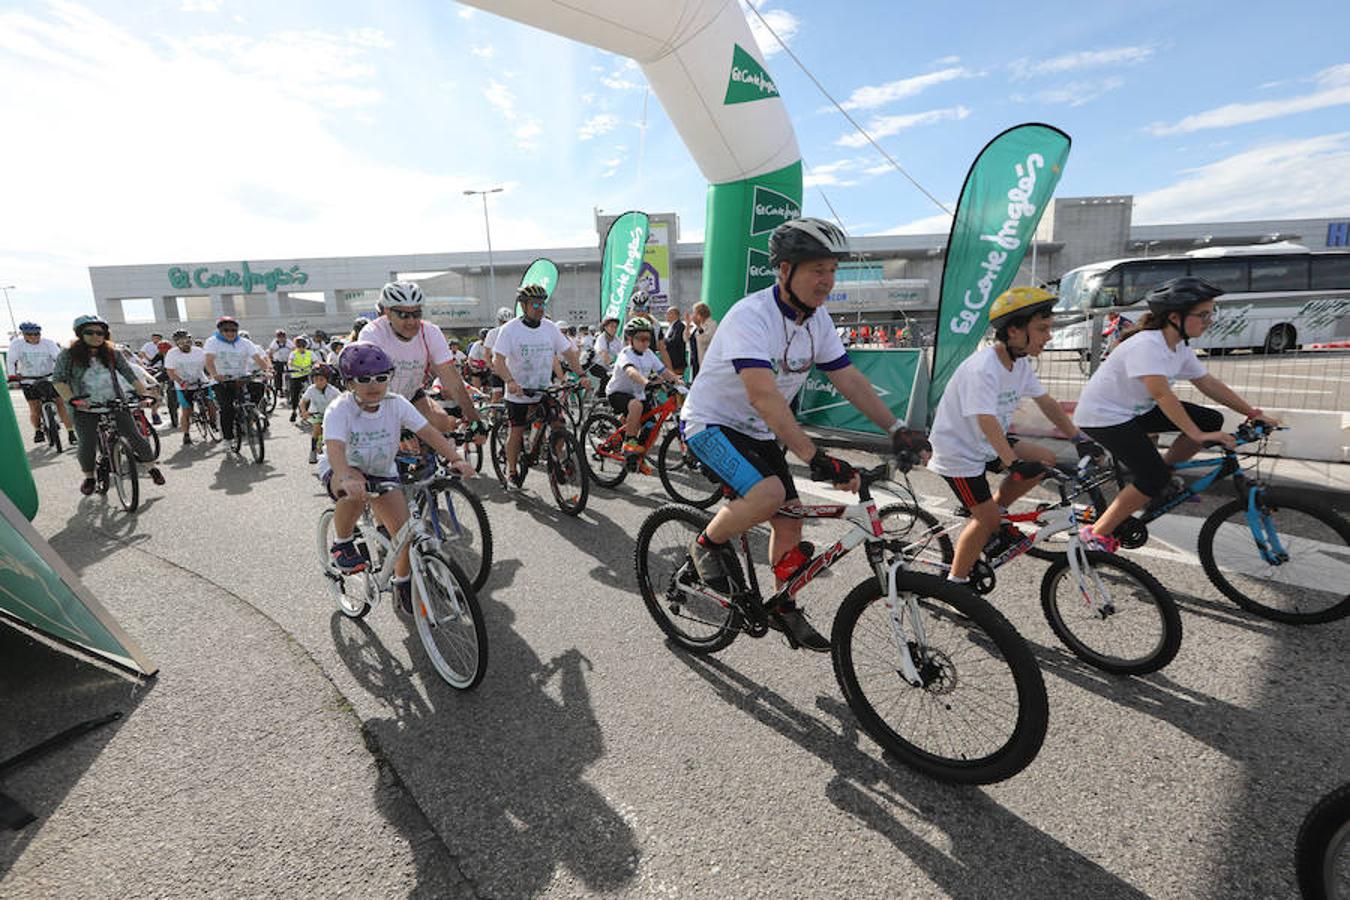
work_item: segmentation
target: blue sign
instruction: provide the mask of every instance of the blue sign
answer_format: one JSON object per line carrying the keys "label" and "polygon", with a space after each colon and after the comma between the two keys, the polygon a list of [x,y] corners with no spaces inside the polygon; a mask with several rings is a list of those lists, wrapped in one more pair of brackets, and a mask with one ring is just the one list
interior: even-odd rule
{"label": "blue sign", "polygon": [[1328,224],[1326,246],[1331,247],[1337,247],[1350,246],[1350,222],[1334,222]]}

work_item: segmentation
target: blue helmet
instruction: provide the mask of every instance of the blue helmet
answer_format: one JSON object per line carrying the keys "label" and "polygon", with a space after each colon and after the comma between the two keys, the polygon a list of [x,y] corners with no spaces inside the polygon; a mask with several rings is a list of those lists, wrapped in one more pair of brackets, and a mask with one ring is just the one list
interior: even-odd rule
{"label": "blue helmet", "polygon": [[40,325],[29,321],[25,321],[19,325],[19,331],[24,334],[35,333],[40,333],[42,329]]}

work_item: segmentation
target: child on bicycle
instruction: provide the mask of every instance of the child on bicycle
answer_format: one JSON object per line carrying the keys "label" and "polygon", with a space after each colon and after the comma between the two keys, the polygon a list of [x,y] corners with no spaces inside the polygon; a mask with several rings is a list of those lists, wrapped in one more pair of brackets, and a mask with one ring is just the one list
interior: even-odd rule
{"label": "child on bicycle", "polygon": [[[406,398],[388,390],[394,366],[389,356],[374,343],[360,341],[349,344],[339,357],[339,367],[349,389],[326,407],[323,421],[325,452],[320,461],[319,477],[336,503],[334,517],[335,541],[330,550],[337,568],[344,573],[360,572],[368,563],[354,546],[354,525],[368,501],[377,521],[393,536],[409,519],[407,499],[401,490],[372,496],[367,493],[368,482],[398,482],[397,456],[403,431],[411,431],[451,463],[465,478],[474,476],[474,467],[463,460],[452,443],[436,430]],[[406,545],[395,563],[394,582],[400,608],[406,615],[412,613],[409,554]]]}
{"label": "child on bicycle", "polygon": [[[1083,434],[1037,379],[1028,358],[1039,355],[1050,337],[1056,296],[1037,287],[1015,287],[998,296],[990,307],[989,321],[995,332],[995,343],[971,355],[956,369],[941,398],[929,440],[933,449],[928,468],[943,476],[959,500],[970,511],[970,520],[958,537],[948,579],[963,584],[983,549],[994,558],[1026,537],[1011,523],[999,529],[1002,512],[1037,485],[1056,458],[1051,449],[1011,438],[1005,433],[1020,399],[1031,396],[1044,415],[1064,434],[1072,435],[1080,456],[1102,457],[1102,449]],[[1006,471],[1006,476],[992,495],[985,473]]]}
{"label": "child on bicycle", "polygon": [[662,362],[652,348],[655,327],[651,319],[639,316],[630,319],[624,328],[625,346],[618,352],[606,391],[607,400],[614,412],[623,418],[625,435],[623,451],[628,466],[632,471],[638,468],[644,451],[639,435],[642,418],[651,408],[645,397],[646,390],[654,380],[673,385],[678,379]]}
{"label": "child on bicycle", "polygon": [[[1190,459],[1207,442],[1216,442],[1227,448],[1235,447],[1235,437],[1221,430],[1224,418],[1217,410],[1180,400],[1170,386],[1177,377],[1189,380],[1202,394],[1251,419],[1278,425],[1278,420],[1250,404],[1202,366],[1188,340],[1202,336],[1213,317],[1214,299],[1223,291],[1197,277],[1185,276],[1166,281],[1147,294],[1148,310],[1136,327],[1128,331],[1084,387],[1073,420],[1130,470],[1133,478],[1091,526],[1084,526],[1080,535],[1100,548],[1115,551],[1119,542],[1111,535],[1125,519],[1152,501],[1163,501],[1173,492],[1171,465]],[[1150,435],[1162,432],[1180,432],[1165,456],[1159,454]]]}
{"label": "child on bicycle", "polygon": [[308,462],[313,465],[317,460],[317,447],[319,439],[323,433],[322,421],[327,407],[341,396],[341,392],[330,383],[331,369],[327,364],[319,364],[314,367],[311,377],[312,382],[300,399],[299,410],[301,421],[311,426],[311,442]]}

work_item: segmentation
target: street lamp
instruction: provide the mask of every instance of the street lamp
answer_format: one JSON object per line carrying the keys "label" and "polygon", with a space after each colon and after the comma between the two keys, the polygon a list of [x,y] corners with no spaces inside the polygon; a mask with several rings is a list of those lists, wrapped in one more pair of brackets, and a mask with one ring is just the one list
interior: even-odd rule
{"label": "street lamp", "polygon": [[0,286],[0,291],[4,292],[5,303],[11,319],[11,323],[13,332],[17,333],[18,329],[10,302],[8,291],[16,288],[15,284],[6,286]]}
{"label": "street lamp", "polygon": [[490,278],[489,295],[489,305],[495,302],[495,268],[493,260],[487,202],[487,194],[500,192],[504,189],[501,186],[483,190],[464,190],[463,195],[468,196],[478,195],[482,197],[487,243]]}

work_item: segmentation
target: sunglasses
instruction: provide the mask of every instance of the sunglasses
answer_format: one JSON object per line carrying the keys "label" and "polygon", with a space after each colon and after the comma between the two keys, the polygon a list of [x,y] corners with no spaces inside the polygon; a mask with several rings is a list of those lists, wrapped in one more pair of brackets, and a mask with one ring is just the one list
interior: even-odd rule
{"label": "sunglasses", "polygon": [[224,334],[227,333],[237,333],[239,329],[237,328],[220,328],[219,331]]}
{"label": "sunglasses", "polygon": [[799,374],[810,370],[815,364],[815,356],[814,337],[809,328],[803,329],[810,340],[810,355],[805,361],[804,367],[800,368],[794,367],[789,360],[789,354],[790,348],[797,335],[798,331],[794,330],[790,337],[787,332],[786,322],[784,319],[783,329],[786,344],[782,361],[784,369],[788,372],[794,374]]}
{"label": "sunglasses", "polygon": [[423,317],[423,312],[420,308],[411,310],[402,310],[394,308],[389,308],[388,312],[393,316],[401,320],[420,319]]}
{"label": "sunglasses", "polygon": [[362,376],[353,376],[347,380],[360,384],[383,384],[388,382],[392,376],[390,373],[379,373],[381,374]]}
{"label": "sunglasses", "polygon": [[109,333],[107,330],[99,329],[86,329],[81,331],[81,336],[94,336],[107,337]]}

